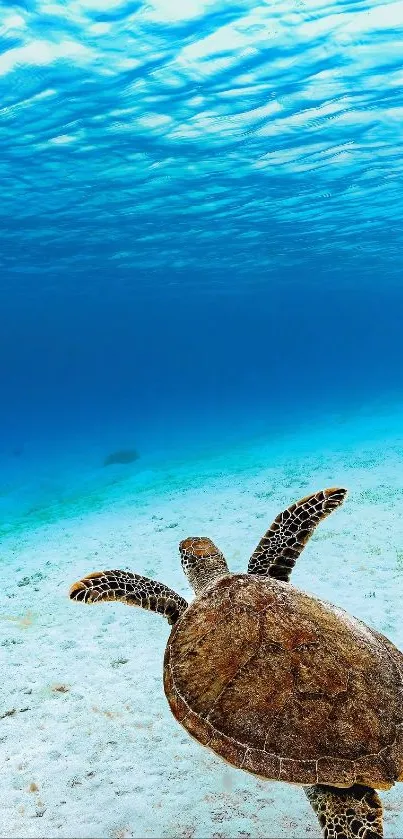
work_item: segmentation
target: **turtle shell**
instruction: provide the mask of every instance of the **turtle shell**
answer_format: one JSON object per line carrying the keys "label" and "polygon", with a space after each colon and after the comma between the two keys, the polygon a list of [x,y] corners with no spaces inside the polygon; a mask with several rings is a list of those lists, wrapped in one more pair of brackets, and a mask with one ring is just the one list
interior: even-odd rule
{"label": "turtle shell", "polygon": [[356,783],[387,790],[397,780],[403,780],[403,656],[388,640],[342,610],[302,592],[287,583],[250,575],[229,575],[219,579],[191,604],[173,628],[166,650],[164,665],[164,688],[173,714],[192,736],[231,764],[265,778],[300,784],[328,784],[344,788]]}

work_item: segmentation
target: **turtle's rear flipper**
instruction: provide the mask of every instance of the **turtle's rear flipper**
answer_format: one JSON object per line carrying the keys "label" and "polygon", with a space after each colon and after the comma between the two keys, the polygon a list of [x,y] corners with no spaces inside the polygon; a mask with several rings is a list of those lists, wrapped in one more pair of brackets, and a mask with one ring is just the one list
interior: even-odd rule
{"label": "turtle's rear flipper", "polygon": [[295,503],[278,515],[256,548],[249,561],[248,573],[271,577],[288,582],[296,561],[318,524],[343,502],[347,491],[341,488],[329,488],[307,496]]}
{"label": "turtle's rear flipper", "polygon": [[375,790],[366,786],[356,785],[346,789],[337,788],[323,785],[317,785],[305,789],[306,794],[321,824],[324,839],[383,839],[383,829],[382,804]]}
{"label": "turtle's rear flipper", "polygon": [[167,586],[161,583],[131,572],[116,570],[93,572],[72,585],[69,593],[70,599],[88,603],[92,603],[104,601],[121,601],[129,605],[139,606],[163,614],[171,625],[175,623],[188,605],[187,601]]}

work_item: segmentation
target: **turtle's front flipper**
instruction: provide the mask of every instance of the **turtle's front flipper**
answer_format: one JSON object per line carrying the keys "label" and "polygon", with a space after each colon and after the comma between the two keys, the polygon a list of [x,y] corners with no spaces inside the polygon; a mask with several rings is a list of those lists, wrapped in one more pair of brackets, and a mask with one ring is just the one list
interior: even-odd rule
{"label": "turtle's front flipper", "polygon": [[69,593],[70,599],[90,603],[105,601],[121,601],[129,605],[139,606],[163,614],[172,626],[188,606],[188,602],[167,586],[158,582],[134,573],[118,570],[111,570],[92,573],[72,585]]}
{"label": "turtle's front flipper", "polygon": [[317,525],[342,503],[347,493],[346,489],[336,488],[323,490],[303,498],[278,515],[267,532],[262,538],[250,559],[248,567],[248,573],[271,577],[288,582],[295,563]]}
{"label": "turtle's front flipper", "polygon": [[357,785],[344,789],[320,785],[315,785],[304,790],[321,824],[324,839],[383,839],[383,830],[382,804],[375,790],[368,787]]}

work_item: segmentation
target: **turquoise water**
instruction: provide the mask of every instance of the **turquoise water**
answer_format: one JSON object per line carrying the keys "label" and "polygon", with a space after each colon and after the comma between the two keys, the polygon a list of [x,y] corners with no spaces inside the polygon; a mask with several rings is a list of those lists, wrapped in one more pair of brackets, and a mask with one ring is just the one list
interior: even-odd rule
{"label": "turquoise water", "polygon": [[[178,540],[198,530],[218,540],[238,571],[276,513],[299,497],[324,485],[347,485],[351,496],[296,573],[300,585],[347,608],[403,646],[401,631],[402,367],[403,129],[403,2],[295,0],[224,2],[220,0],[73,0],[23,0],[0,5],[0,549],[7,593],[0,617],[6,676],[0,711],[0,745],[7,768],[0,833],[17,836],[149,837],[317,837],[315,821],[298,796],[228,770],[176,731],[162,695],[161,666],[167,631],[152,614],[124,614],[117,606],[81,613],[66,599],[70,582],[94,568],[119,565],[159,577],[189,597],[177,557]],[[401,793],[386,794],[385,834],[396,839],[403,834]],[[130,661],[130,675],[112,662]],[[68,685],[56,701],[54,684]],[[127,736],[133,760],[124,759]]]}
{"label": "turquoise water", "polygon": [[112,448],[135,446],[141,454],[209,445],[277,426],[300,424],[321,412],[350,410],[384,396],[400,398],[402,201],[401,186],[401,42],[403,16],[400,2],[275,3],[171,2],[27,2],[1,5],[0,103],[2,200],[0,210],[1,379],[2,385],[1,448],[4,458],[57,457],[67,450],[90,450],[95,442],[103,456]]}

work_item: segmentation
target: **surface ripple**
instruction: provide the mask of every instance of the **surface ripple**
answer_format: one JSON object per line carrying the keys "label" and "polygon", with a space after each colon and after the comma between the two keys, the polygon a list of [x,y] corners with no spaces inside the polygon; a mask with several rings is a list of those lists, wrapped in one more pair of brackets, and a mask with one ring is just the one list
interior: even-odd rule
{"label": "surface ripple", "polygon": [[371,273],[375,259],[381,266],[383,279],[395,277],[402,244],[402,155],[403,73],[402,62],[403,2],[284,0],[274,3],[245,0],[230,5],[222,0],[122,2],[30,0],[0,9],[0,155],[2,248],[0,253],[3,287],[36,272],[53,274],[55,269],[82,281],[100,265],[122,281],[134,277],[163,282],[165,268],[189,284],[202,256],[209,269],[206,286],[234,269],[240,282],[260,283],[270,270],[324,265],[332,275],[343,275],[357,267]]}

